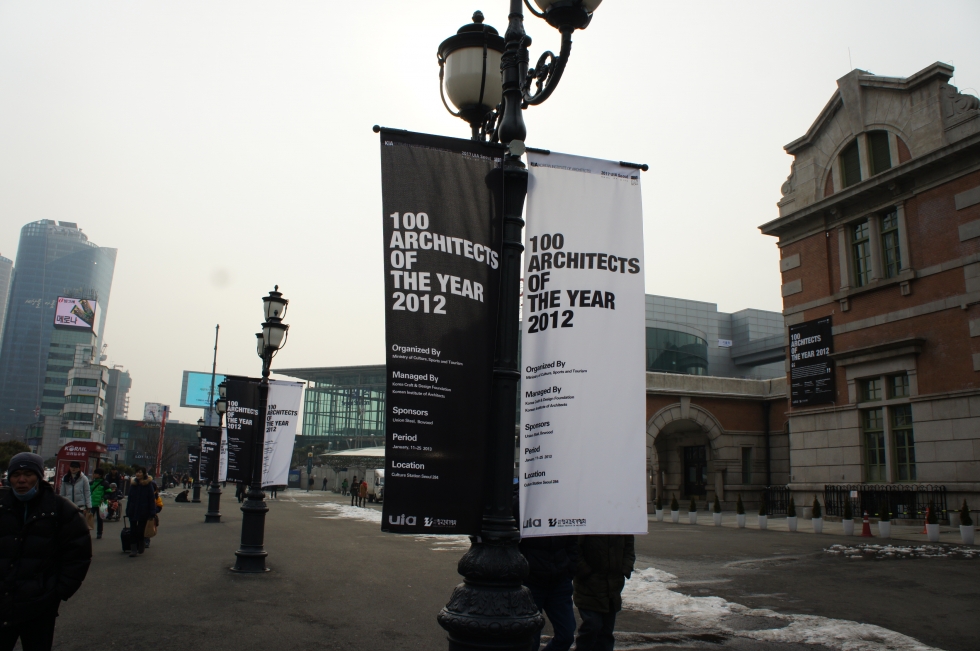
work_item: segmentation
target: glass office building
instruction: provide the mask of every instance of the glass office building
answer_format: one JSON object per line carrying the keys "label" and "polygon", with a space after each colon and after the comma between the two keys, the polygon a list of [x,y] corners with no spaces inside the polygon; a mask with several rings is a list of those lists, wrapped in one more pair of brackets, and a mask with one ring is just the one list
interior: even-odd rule
{"label": "glass office building", "polygon": [[[56,341],[55,308],[59,296],[97,301],[101,316],[93,335],[96,351],[101,350],[104,327],[117,249],[100,247],[90,241],[75,223],[41,220],[22,227],[12,278],[0,352],[0,432],[23,435],[27,425],[37,422],[42,413],[60,414],[68,368],[73,364],[60,356],[70,353],[52,348],[52,343],[67,344],[73,349],[77,341]],[[60,389],[61,395],[47,395]]]}
{"label": "glass office building", "polygon": [[276,370],[277,374],[303,379],[307,382],[304,400],[304,413],[301,436],[296,445],[323,444],[329,449],[339,450],[384,445],[385,417],[385,392],[386,386],[385,365],[288,369]]}

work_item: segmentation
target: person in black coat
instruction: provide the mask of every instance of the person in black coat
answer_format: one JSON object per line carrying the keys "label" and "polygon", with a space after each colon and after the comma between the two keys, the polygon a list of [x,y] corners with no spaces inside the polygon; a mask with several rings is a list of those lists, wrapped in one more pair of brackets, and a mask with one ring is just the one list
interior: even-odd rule
{"label": "person in black coat", "polygon": [[[528,587],[537,606],[550,619],[555,634],[543,651],[568,651],[574,640],[576,625],[573,606],[573,580],[578,564],[578,535],[560,536],[522,537],[518,547],[528,563],[529,573],[523,583]],[[514,494],[514,519],[523,526],[520,516],[517,490]],[[532,642],[531,651],[539,651],[541,633],[539,629]]]}
{"label": "person in black coat", "polygon": [[148,521],[156,515],[155,490],[154,484],[147,475],[145,469],[137,466],[129,491],[126,508],[126,515],[130,520],[131,534],[132,540],[130,557],[135,557],[145,551],[145,529]]}
{"label": "person in black coat", "polygon": [[8,471],[11,487],[0,492],[0,576],[4,585],[0,602],[0,649],[12,649],[19,637],[25,651],[43,651],[51,649],[60,602],[68,599],[78,590],[88,571],[92,554],[91,537],[83,516],[78,507],[56,493],[43,478],[43,459],[38,455],[24,451],[12,457]]}

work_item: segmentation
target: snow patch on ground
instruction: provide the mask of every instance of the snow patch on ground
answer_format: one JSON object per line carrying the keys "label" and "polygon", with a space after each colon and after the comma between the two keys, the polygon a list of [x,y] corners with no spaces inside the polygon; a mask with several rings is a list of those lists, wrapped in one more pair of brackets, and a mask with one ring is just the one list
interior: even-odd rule
{"label": "snow patch on ground", "polygon": [[973,547],[965,547],[942,544],[912,544],[902,545],[861,543],[850,545],[835,544],[823,549],[826,553],[851,559],[903,559],[926,558],[980,559],[980,549]]}
{"label": "snow patch on ground", "polygon": [[381,512],[374,509],[357,507],[353,507],[349,505],[330,502],[311,505],[311,507],[320,510],[326,514],[325,517],[332,519],[350,519],[380,524],[382,519]]}
{"label": "snow patch on ground", "polygon": [[[694,597],[682,594],[671,589],[677,587],[676,576],[653,568],[635,571],[623,590],[623,608],[654,613],[671,617],[686,627],[719,630],[730,636],[773,642],[820,645],[840,651],[938,651],[910,637],[873,625],[816,616],[779,613],[766,609],[754,609],[716,597]],[[767,618],[773,622],[774,627],[753,630],[730,627],[725,620],[731,616]]]}

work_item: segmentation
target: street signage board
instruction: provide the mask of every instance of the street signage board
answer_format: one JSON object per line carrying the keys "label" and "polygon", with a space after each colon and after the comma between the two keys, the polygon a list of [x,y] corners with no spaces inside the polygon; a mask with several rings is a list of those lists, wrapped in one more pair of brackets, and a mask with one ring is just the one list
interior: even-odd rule
{"label": "street signage board", "polygon": [[643,229],[640,170],[609,161],[568,155],[528,152],[530,171],[525,242],[519,445],[519,488],[522,537],[588,534],[646,534],[647,523],[645,351],[646,347]]}
{"label": "street signage board", "polygon": [[218,470],[219,460],[219,451],[221,436],[221,431],[219,427],[209,426],[203,426],[201,429],[202,437],[201,435],[200,481],[207,483],[218,480],[216,474]]}
{"label": "street signage board", "polygon": [[227,431],[227,471],[226,476],[228,481],[241,481],[247,483],[251,482],[251,461],[255,436],[260,436],[258,382],[247,378],[229,379],[225,381],[227,392],[226,427]]}
{"label": "street signage board", "polygon": [[271,380],[269,389],[263,454],[262,486],[288,486],[288,477],[299,421],[305,383],[299,382]]}
{"label": "street signage board", "polygon": [[382,213],[377,217],[383,224],[386,335],[386,487],[381,529],[392,533],[480,534],[499,276],[502,210],[502,147],[481,142],[382,129],[381,133]]}
{"label": "street signage board", "polygon": [[834,402],[836,396],[834,370],[834,365],[830,356],[833,352],[832,317],[829,316],[789,326],[791,406],[797,407]]}

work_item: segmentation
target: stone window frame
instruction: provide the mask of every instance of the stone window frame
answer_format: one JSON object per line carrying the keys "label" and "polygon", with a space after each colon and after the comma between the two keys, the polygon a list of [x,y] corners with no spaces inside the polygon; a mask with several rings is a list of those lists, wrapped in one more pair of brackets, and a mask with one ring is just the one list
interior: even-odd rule
{"label": "stone window frame", "polygon": [[[848,392],[848,403],[857,408],[860,424],[863,410],[878,408],[883,409],[886,470],[884,483],[907,483],[898,479],[895,437],[892,424],[892,407],[912,404],[912,400],[918,396],[917,371],[916,360],[925,343],[921,338],[910,338],[832,354],[836,365],[844,368]],[[881,399],[866,401],[861,396],[860,381],[881,378],[885,394]],[[892,397],[890,377],[905,374],[908,379],[908,390],[905,396]],[[862,475],[867,482],[867,445],[862,427],[860,440],[862,459]],[[914,419],[912,428],[914,441]]]}
{"label": "stone window frame", "polygon": [[[908,232],[904,200],[866,213],[859,217],[837,226],[838,236],[838,257],[841,292],[852,293],[865,291],[896,282],[906,282],[914,277],[910,256]],[[868,280],[860,285],[857,281],[853,244],[853,227],[867,220],[870,232],[869,239],[871,264]],[[884,218],[892,213],[896,213],[897,220],[900,269],[897,274],[888,277],[885,265],[884,240],[882,234],[882,225]]]}

